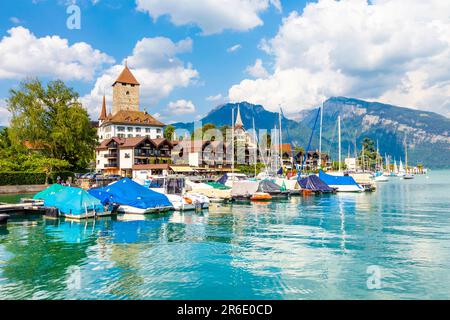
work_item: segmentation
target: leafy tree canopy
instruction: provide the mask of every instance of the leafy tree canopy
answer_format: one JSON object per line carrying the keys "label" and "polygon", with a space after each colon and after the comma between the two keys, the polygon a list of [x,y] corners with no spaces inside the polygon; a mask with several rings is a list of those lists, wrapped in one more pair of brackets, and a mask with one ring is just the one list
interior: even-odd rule
{"label": "leafy tree canopy", "polygon": [[74,169],[84,169],[94,157],[94,149],[97,143],[96,132],[92,126],[87,112],[78,101],[79,95],[73,89],[66,86],[64,82],[58,80],[50,82],[45,86],[37,79],[29,79],[22,82],[18,89],[11,89],[9,98],[7,100],[8,109],[12,115],[8,136],[11,143],[11,148],[17,151],[26,152],[24,142],[27,141],[32,148],[36,147],[41,154],[47,158],[64,161]]}

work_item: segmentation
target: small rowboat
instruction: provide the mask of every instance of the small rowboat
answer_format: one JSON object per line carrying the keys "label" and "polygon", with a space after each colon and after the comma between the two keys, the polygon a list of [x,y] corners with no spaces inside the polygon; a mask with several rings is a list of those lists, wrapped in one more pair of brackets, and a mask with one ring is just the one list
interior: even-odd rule
{"label": "small rowboat", "polygon": [[270,194],[261,192],[256,192],[250,199],[250,200],[255,201],[264,201],[271,200],[272,198],[272,196]]}

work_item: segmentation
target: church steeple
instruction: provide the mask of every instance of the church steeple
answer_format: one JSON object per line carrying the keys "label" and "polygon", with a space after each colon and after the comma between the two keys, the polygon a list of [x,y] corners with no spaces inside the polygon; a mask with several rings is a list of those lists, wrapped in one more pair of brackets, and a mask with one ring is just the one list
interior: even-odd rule
{"label": "church steeple", "polygon": [[240,107],[238,104],[237,118],[236,116],[235,128],[238,129],[242,129],[244,128],[243,123],[241,117],[240,111]]}
{"label": "church steeple", "polygon": [[105,95],[103,95],[103,100],[101,112],[99,117],[98,120],[103,121],[107,119],[106,106],[106,102]]}

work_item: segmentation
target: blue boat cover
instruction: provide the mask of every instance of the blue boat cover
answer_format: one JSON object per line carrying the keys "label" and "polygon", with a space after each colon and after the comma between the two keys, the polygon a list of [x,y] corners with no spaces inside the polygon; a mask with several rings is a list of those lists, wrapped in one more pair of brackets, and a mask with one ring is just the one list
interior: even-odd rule
{"label": "blue boat cover", "polygon": [[66,187],[62,189],[53,196],[49,197],[44,200],[44,205],[50,207],[55,207],[65,214],[81,215],[88,211],[104,212],[104,208],[102,204],[99,200],[82,189],[70,187]]}
{"label": "blue boat cover", "polygon": [[359,187],[359,186],[351,176],[337,176],[329,175],[325,173],[321,170],[320,172],[319,170],[319,178],[328,185],[354,185]]}
{"label": "blue boat cover", "polygon": [[329,193],[334,191],[334,189],[330,187],[323,181],[318,177],[315,175],[311,175],[307,177],[302,179],[298,179],[298,182],[302,189],[313,190],[311,191],[316,192]]}
{"label": "blue boat cover", "polygon": [[217,179],[217,183],[219,183],[225,185],[225,183],[226,183],[228,179],[228,175],[225,173],[218,181]]}
{"label": "blue boat cover", "polygon": [[52,197],[65,188],[65,187],[59,184],[53,184],[44,190],[36,194],[33,198],[35,200],[45,200],[50,197]]}
{"label": "blue boat cover", "polygon": [[125,178],[121,180],[113,183],[106,187],[102,188],[90,189],[89,193],[98,199],[104,204],[113,204],[125,205],[137,208],[143,209],[159,207],[171,207],[172,205],[168,198],[163,194],[151,190],[135,182],[128,178]]}

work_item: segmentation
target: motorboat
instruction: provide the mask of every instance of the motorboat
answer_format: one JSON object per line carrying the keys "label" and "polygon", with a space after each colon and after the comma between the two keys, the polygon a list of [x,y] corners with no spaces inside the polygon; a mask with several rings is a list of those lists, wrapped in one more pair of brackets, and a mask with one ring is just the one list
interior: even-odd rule
{"label": "motorboat", "polygon": [[[113,206],[109,205],[104,205],[101,201],[84,190],[80,188],[68,187],[64,187],[54,194],[53,191],[47,193],[47,195],[44,200],[44,206],[56,208],[61,216],[71,219],[75,219],[78,220],[112,215],[113,210]],[[49,187],[53,189],[55,187]]]}
{"label": "motorboat", "polygon": [[98,199],[104,204],[114,204],[119,206],[117,210],[118,213],[140,214],[161,213],[169,211],[173,209],[173,206],[167,196],[161,193],[149,189],[128,178],[123,179],[115,182],[103,188],[90,189],[89,193]]}
{"label": "motorboat", "polygon": [[338,192],[365,192],[364,188],[357,183],[351,176],[337,175],[326,174],[321,170],[319,173],[319,178],[324,182],[330,187],[334,189]]}
{"label": "motorboat", "polygon": [[255,201],[267,201],[272,199],[272,196],[268,193],[261,192],[257,192],[252,196],[251,195],[250,200]]}

